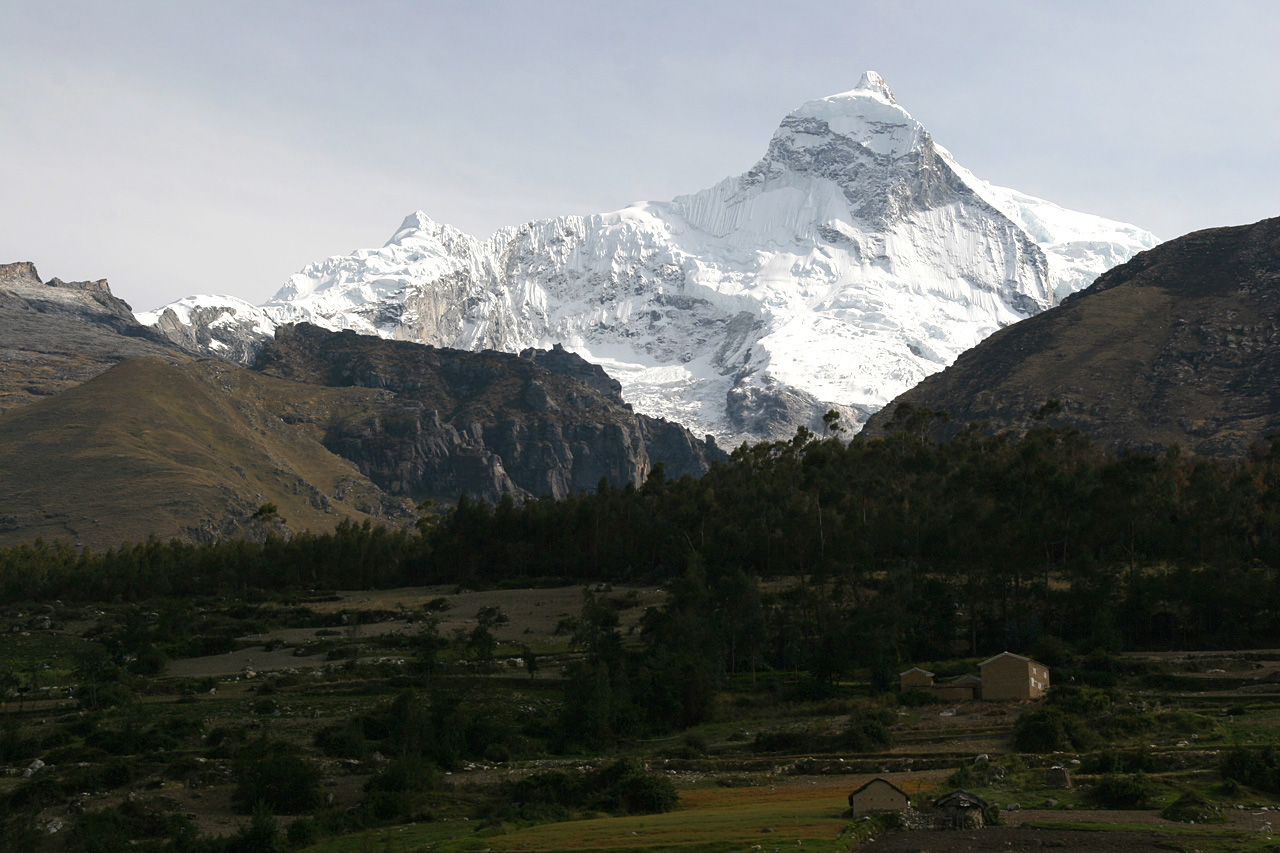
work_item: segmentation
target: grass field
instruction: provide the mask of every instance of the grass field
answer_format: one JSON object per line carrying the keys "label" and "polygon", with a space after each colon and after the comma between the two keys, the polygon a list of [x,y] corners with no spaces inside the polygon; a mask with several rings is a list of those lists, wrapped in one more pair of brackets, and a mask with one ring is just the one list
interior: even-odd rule
{"label": "grass field", "polygon": [[383,851],[433,850],[442,853],[481,851],[601,851],[628,853],[658,850],[685,853],[750,850],[757,844],[764,851],[800,849],[821,852],[849,850],[852,842],[850,835],[857,823],[844,816],[847,794],[865,780],[861,777],[826,777],[818,779],[789,780],[781,784],[750,788],[708,787],[682,790],[680,809],[665,814],[579,820],[521,828],[500,826],[473,829],[465,823],[445,827],[435,824],[379,830],[334,840],[311,849],[325,853],[372,850]]}

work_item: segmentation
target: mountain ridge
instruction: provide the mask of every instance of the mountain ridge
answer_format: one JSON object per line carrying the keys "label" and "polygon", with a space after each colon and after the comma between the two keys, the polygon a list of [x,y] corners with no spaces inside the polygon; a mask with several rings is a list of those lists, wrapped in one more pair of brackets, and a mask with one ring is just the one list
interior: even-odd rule
{"label": "mountain ridge", "polygon": [[636,414],[621,398],[620,386],[599,368],[562,349],[475,353],[288,324],[275,328],[272,341],[258,350],[256,370],[190,354],[139,324],[126,304],[112,295],[107,282],[42,282],[29,262],[0,266],[0,402],[9,402],[0,424],[0,546],[42,536],[98,549],[155,536],[201,541],[331,528],[343,521],[407,525],[417,518],[413,503],[428,497],[449,502],[463,493],[494,503],[596,488],[602,479],[616,489],[643,482],[660,463],[669,476],[698,475],[727,455],[708,439],[697,439],[680,425]]}
{"label": "mountain ridge", "polygon": [[1247,225],[1202,230],[1164,243],[1101,275],[1091,287],[1067,298],[1060,306],[993,335],[948,367],[901,395],[867,424],[867,435],[884,435],[899,403],[947,411],[952,420],[939,434],[950,434],[972,423],[984,431],[1024,430],[1039,422],[1032,418],[1048,400],[1047,423],[1078,428],[1107,449],[1162,451],[1175,446],[1200,455],[1240,456],[1269,435],[1280,433],[1280,217]]}
{"label": "mountain ridge", "polygon": [[982,181],[965,169],[895,99],[882,77],[869,71],[854,90],[803,104],[782,120],[763,158],[745,173],[668,202],[641,202],[611,213],[536,221],[502,229],[483,241],[417,212],[408,216],[385,245],[307,265],[260,308],[217,297],[190,297],[139,316],[172,338],[216,356],[246,362],[279,323],[305,321],[329,328],[471,350],[547,348],[557,343],[604,368],[622,384],[625,398],[639,411],[675,420],[727,442],[788,436],[800,423],[816,426],[831,407],[855,427],[895,395],[946,364],[991,332],[1043,310],[1156,240],[1142,229],[1071,211]]}

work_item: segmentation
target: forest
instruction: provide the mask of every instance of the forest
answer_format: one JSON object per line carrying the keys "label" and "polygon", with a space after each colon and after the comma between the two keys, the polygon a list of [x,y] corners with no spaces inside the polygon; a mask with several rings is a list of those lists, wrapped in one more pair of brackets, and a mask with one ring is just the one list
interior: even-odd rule
{"label": "forest", "polygon": [[[659,464],[642,484],[520,504],[506,498],[495,506],[461,497],[452,508],[425,507],[415,530],[345,523],[330,533],[310,533],[201,544],[153,539],[98,554],[41,540],[0,551],[0,601],[134,600],[167,595],[239,595],[251,590],[350,589],[448,583],[470,588],[596,582],[669,583],[673,594],[664,619],[687,613],[691,630],[707,631],[715,669],[732,673],[762,666],[835,675],[848,666],[888,670],[902,662],[1027,647],[1046,636],[1085,650],[1246,647],[1280,639],[1280,440],[1237,460],[1190,457],[1179,452],[1106,454],[1079,431],[1047,423],[1048,404],[1036,426],[1020,435],[967,430],[944,442],[931,437],[945,413],[900,407],[890,437],[844,439],[834,416],[823,436],[801,428],[791,440],[744,445],[700,479],[668,480]],[[803,581],[784,595],[770,595],[769,581],[785,577]]]}

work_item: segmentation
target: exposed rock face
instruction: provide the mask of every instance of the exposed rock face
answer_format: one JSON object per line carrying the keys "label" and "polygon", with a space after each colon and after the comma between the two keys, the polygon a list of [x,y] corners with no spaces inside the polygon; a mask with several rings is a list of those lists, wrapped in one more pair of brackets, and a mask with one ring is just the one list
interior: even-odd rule
{"label": "exposed rock face", "polygon": [[557,497],[596,487],[602,477],[615,486],[645,480],[654,464],[663,462],[667,475],[700,474],[723,454],[712,441],[699,441],[678,425],[636,415],[620,398],[617,386],[602,370],[565,351],[526,352],[519,356],[491,351],[474,353],[329,331],[303,324],[281,327],[260,355],[255,369],[269,375],[326,386],[355,386],[384,389],[393,395],[386,404],[361,416],[328,424],[324,443],[331,451],[354,462],[366,476],[393,494],[452,499],[462,493],[492,501],[507,493],[517,498],[546,495]]}
{"label": "exposed rock face", "polygon": [[42,283],[32,262],[0,264],[0,412],[49,396],[90,379],[125,358],[152,355],[172,362],[188,360],[188,356],[158,332],[139,323],[128,304],[112,295],[106,280],[90,282],[64,282],[57,278]]}
{"label": "exposed rock face", "polygon": [[1024,429],[1032,424],[1031,416],[1050,398],[1061,402],[1062,411],[1049,417],[1051,423],[1076,426],[1106,447],[1157,450],[1175,445],[1204,455],[1238,455],[1269,434],[1280,433],[1280,217],[1245,226],[1200,231],[1163,244],[1102,275],[1090,288],[1066,299],[1061,306],[1000,331],[958,359],[954,365],[905,393],[867,423],[868,434],[881,434],[899,401],[949,411],[952,431],[976,421],[989,430]]}
{"label": "exposed rock face", "polygon": [[237,364],[250,365],[256,357],[258,345],[251,342],[255,327],[252,321],[237,317],[236,307],[229,305],[210,306],[196,305],[185,315],[186,323],[170,307],[160,313],[153,328],[166,339],[189,351],[214,354],[221,359]]}

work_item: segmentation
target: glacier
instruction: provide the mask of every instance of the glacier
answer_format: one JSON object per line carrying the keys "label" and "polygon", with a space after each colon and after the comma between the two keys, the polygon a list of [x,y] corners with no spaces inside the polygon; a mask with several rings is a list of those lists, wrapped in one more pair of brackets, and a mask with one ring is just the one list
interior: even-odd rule
{"label": "glacier", "polygon": [[260,307],[229,297],[191,296],[137,317],[176,342],[211,356],[247,364],[278,325],[306,321],[326,328],[470,350],[548,348],[557,343],[602,367],[622,384],[624,398],[643,414],[666,418],[730,444],[788,437],[801,424],[818,429],[822,414],[834,408],[850,433],[886,403],[998,329],[1051,307],[1107,270],[1157,243],[1153,234],[1134,226],[1075,211],[981,180],[962,166],[898,103],[880,75],[867,71],[853,90],[808,102],[784,117],[761,160],[747,172],[693,194],[662,202],[639,202],[616,212],[527,222],[480,240],[418,211],[407,217],[386,244],[307,265]]}

